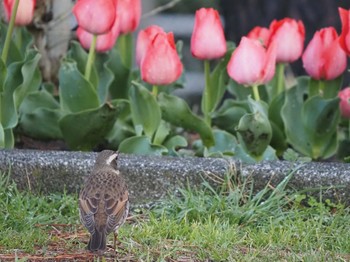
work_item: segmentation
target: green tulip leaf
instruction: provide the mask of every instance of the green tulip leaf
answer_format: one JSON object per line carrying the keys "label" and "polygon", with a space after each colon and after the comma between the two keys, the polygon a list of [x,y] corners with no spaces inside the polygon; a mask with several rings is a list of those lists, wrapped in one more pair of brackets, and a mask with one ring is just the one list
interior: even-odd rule
{"label": "green tulip leaf", "polygon": [[59,120],[59,125],[64,139],[67,143],[70,148],[74,150],[92,150],[98,143],[102,142],[105,136],[109,133],[113,126],[117,118],[118,113],[116,108],[112,107],[108,104],[105,104],[98,108],[87,110],[76,113],[71,113],[64,116]]}
{"label": "green tulip leaf", "polygon": [[168,149],[168,154],[172,156],[178,156],[176,149],[180,147],[185,147],[188,145],[187,141],[184,137],[177,135],[172,137],[171,137],[166,140],[163,145]]}
{"label": "green tulip leaf", "polygon": [[62,112],[59,110],[55,110],[47,108],[38,108],[33,111],[29,111],[29,112],[21,116],[19,124],[20,133],[21,132],[33,138],[48,140],[62,139],[62,134],[58,124],[59,119],[62,117]]}
{"label": "green tulip leaf", "polygon": [[230,156],[234,156],[237,145],[237,141],[236,137],[231,134],[221,130],[214,130],[213,133],[215,141],[215,145],[206,149],[204,152],[204,156],[207,157],[211,157],[216,156],[214,157]]}
{"label": "green tulip leaf", "polygon": [[4,84],[4,83],[6,79],[7,73],[7,68],[3,61],[0,58],[0,93],[3,92],[4,86],[3,88]]}
{"label": "green tulip leaf", "polygon": [[312,156],[314,159],[321,158],[326,158],[330,157],[336,153],[337,145],[337,128],[340,117],[339,108],[339,98],[328,99],[324,99],[319,96],[313,96],[305,102],[301,114],[304,129],[308,136],[312,147]]}
{"label": "green tulip leaf", "polygon": [[[161,120],[161,112],[156,100],[154,96],[144,87],[142,85],[135,82],[130,91],[130,106],[131,110],[132,118],[135,128],[139,128],[143,129],[144,133],[151,139],[152,139],[155,132],[157,130]],[[137,129],[136,132],[138,134]]]}
{"label": "green tulip leaf", "polygon": [[130,104],[128,100],[124,99],[116,99],[109,102],[113,105],[113,106],[117,108],[118,113],[118,117],[109,133],[106,136],[107,141],[111,148],[117,149],[120,143],[127,138],[135,135],[135,131],[132,122],[131,117]]}
{"label": "green tulip leaf", "polygon": [[135,136],[126,139],[120,144],[118,150],[123,153],[137,154],[144,155],[161,155],[166,154],[168,150],[163,146],[157,145],[152,144],[148,136]]}
{"label": "green tulip leaf", "polygon": [[247,101],[238,101],[231,99],[226,99],[223,104],[217,111],[213,113],[212,118],[212,123],[216,126],[231,133],[235,133],[238,125],[239,121],[243,115],[249,112],[249,107]]}
{"label": "green tulip leaf", "polygon": [[[82,47],[80,43],[76,41],[72,41],[69,50],[67,54],[67,58],[76,62],[77,68],[82,75],[86,74],[85,73],[86,64],[88,59],[88,54],[86,50]],[[91,73],[89,81],[95,89],[96,88],[97,88],[99,84],[99,74],[96,69],[95,64],[92,67]]]}
{"label": "green tulip leaf", "polygon": [[53,95],[48,92],[44,89],[43,90],[37,91],[32,93],[25,97],[19,109],[20,114],[23,114],[32,112],[38,108],[43,107],[41,108],[56,109],[60,109],[60,105],[57,101],[53,96]]}
{"label": "green tulip leaf", "polygon": [[214,145],[214,137],[211,129],[202,119],[197,116],[193,114],[186,102],[181,98],[163,93],[161,93],[158,98],[158,102],[160,106],[162,113],[162,118],[167,121],[176,126],[179,126],[189,130],[192,130],[198,132],[205,146],[209,147]]}
{"label": "green tulip leaf", "polygon": [[36,52],[29,51],[24,61],[18,62],[13,63],[8,66],[6,78],[3,87],[3,91],[0,95],[1,117],[1,122],[4,129],[8,129],[13,128],[17,125],[18,119],[17,110],[25,96],[39,88],[40,80],[40,74],[38,74],[37,64],[40,57],[40,55],[35,53]]}
{"label": "green tulip leaf", "polygon": [[109,69],[107,64],[108,59],[110,59],[110,55],[107,53],[97,53],[95,59],[95,65],[99,79],[97,89],[100,102],[102,104],[106,102],[108,97],[108,93],[111,85],[114,80],[114,76],[113,72]]}
{"label": "green tulip leaf", "polygon": [[62,139],[62,135],[59,127],[58,122],[62,115],[59,104],[50,93],[43,89],[43,90],[32,93],[25,98],[21,105],[19,110],[20,114],[19,127],[19,131],[31,137],[41,139]]}
{"label": "green tulip leaf", "polygon": [[249,97],[248,100],[252,113],[248,113],[243,116],[240,120],[238,124],[237,130],[240,143],[244,143],[245,147],[250,153],[250,155],[259,156],[264,152],[270,143],[272,136],[272,129],[267,116],[267,106],[265,102],[261,101],[255,101]]}
{"label": "green tulip leaf", "polygon": [[21,85],[18,86],[15,91],[14,94],[16,108],[20,108],[19,107],[25,97],[30,93],[39,89],[41,82],[42,82],[40,70],[38,68],[38,64],[41,57],[42,56],[35,51],[33,49],[28,52],[26,59],[21,69],[22,79],[23,79]]}
{"label": "green tulip leaf", "polygon": [[114,74],[114,79],[110,86],[109,91],[113,99],[120,98],[124,99],[128,98],[130,85],[130,76],[131,72],[123,63],[119,52],[117,48],[113,48],[109,53],[110,58],[107,62],[107,66]]}
{"label": "green tulip leaf", "polygon": [[259,163],[257,162],[266,161],[271,161],[279,159],[277,158],[275,150],[270,146],[266,147],[265,151],[261,154],[258,156],[251,155],[249,151],[241,144],[239,144],[236,149],[235,153],[234,158],[240,160],[245,163],[250,164]]}
{"label": "green tulip leaf", "polygon": [[284,104],[281,110],[281,116],[283,120],[287,142],[291,144],[293,148],[304,155],[308,156],[312,156],[312,150],[310,142],[308,137],[303,125],[303,121],[301,117],[304,99],[307,95],[307,89],[309,82],[309,78],[303,77],[297,79],[298,83],[294,86],[286,91]]}
{"label": "green tulip leaf", "polygon": [[59,91],[61,106],[63,110],[68,112],[75,113],[82,111],[91,109],[95,109],[99,107],[99,101],[97,93],[95,89],[91,83],[85,79],[85,77],[78,71],[77,65],[75,61],[68,59],[62,61],[60,70],[59,71],[59,80],[60,84]]}
{"label": "green tulip leaf", "polygon": [[5,133],[2,125],[0,121],[0,148],[5,148]]}
{"label": "green tulip leaf", "polygon": [[153,143],[158,145],[162,145],[164,141],[169,134],[171,130],[170,124],[166,122],[163,120],[162,119],[158,127],[154,136]]}

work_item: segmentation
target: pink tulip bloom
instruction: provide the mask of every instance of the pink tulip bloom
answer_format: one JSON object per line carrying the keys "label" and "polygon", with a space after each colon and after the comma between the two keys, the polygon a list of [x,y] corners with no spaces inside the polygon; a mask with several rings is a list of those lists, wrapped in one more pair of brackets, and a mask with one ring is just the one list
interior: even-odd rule
{"label": "pink tulip bloom", "polygon": [[[108,32],[108,33],[100,35],[97,36],[96,49],[97,52],[106,52],[110,50],[114,47],[115,44],[119,34],[119,28],[117,25],[117,30],[110,29],[112,30]],[[77,37],[83,48],[88,49],[90,49],[91,44],[93,36],[92,34],[86,31],[82,28],[78,26],[77,33]]]}
{"label": "pink tulip bloom", "polygon": [[166,34],[162,28],[156,25],[152,25],[143,30],[141,30],[138,34],[137,40],[136,43],[136,62],[138,66],[140,66],[142,58],[147,49],[149,45],[157,34],[160,33]]}
{"label": "pink tulip bloom", "polygon": [[268,41],[270,37],[270,31],[269,29],[264,27],[256,26],[247,34],[247,38],[257,40],[264,46],[267,46]]}
{"label": "pink tulip bloom", "polygon": [[122,34],[126,34],[134,31],[138,26],[140,22],[141,15],[142,9],[141,4],[141,0],[118,0],[117,10],[117,14],[118,18],[120,21],[120,33]]}
{"label": "pink tulip bloom", "polygon": [[275,72],[276,54],[276,44],[272,43],[267,50],[261,45],[258,41],[250,39],[246,37],[242,37],[239,45],[234,51],[227,66],[227,71],[230,77],[239,83],[248,86],[264,84],[270,81],[273,77]]}
{"label": "pink tulip bloom", "polygon": [[339,104],[341,115],[346,118],[350,119],[350,87],[347,87],[340,91],[339,90],[338,96],[340,99],[340,104]]}
{"label": "pink tulip bloom", "polygon": [[110,31],[115,21],[116,15],[116,0],[79,0],[73,8],[73,13],[77,19],[78,25],[86,31],[92,34],[104,34]]}
{"label": "pink tulip bloom", "polygon": [[174,39],[173,33],[164,34],[162,33],[158,33],[153,40],[149,45],[144,55],[140,65],[141,69],[141,76],[144,81],[153,85],[167,85],[172,83],[176,81],[181,75],[183,70],[183,66],[177,53],[175,44]]}
{"label": "pink tulip bloom", "polygon": [[[36,2],[36,0],[22,0],[21,2],[20,0],[18,7],[15,21],[15,25],[22,26],[28,25],[32,22],[34,14],[34,9]],[[9,23],[12,12],[15,0],[3,0],[3,4],[4,8],[6,21]]]}
{"label": "pink tulip bloom", "polygon": [[349,10],[346,10],[342,8],[339,8],[339,12],[342,24],[342,31],[340,37],[340,44],[343,49],[347,54],[348,55],[350,55],[350,14]]}
{"label": "pink tulip bloom", "polygon": [[315,33],[312,39],[306,48],[302,57],[303,65],[307,73],[313,78],[319,80],[321,79],[326,80],[331,80],[336,78],[342,74],[346,70],[347,60],[346,54],[341,47],[339,42],[339,38],[335,28],[331,27],[327,27],[320,30]]}
{"label": "pink tulip bloom", "polygon": [[193,56],[199,59],[207,60],[212,59],[221,58],[225,54],[227,49],[226,44],[223,28],[218,11],[217,11],[212,8],[202,8],[197,10],[195,16],[195,21],[193,31],[191,38],[191,51]]}
{"label": "pink tulip bloom", "polygon": [[276,61],[284,63],[290,63],[295,61],[301,57],[303,51],[305,36],[305,29],[302,21],[297,21],[293,19],[289,18],[285,18],[279,21],[275,20],[270,24],[270,37],[268,46],[272,42],[276,42],[277,46],[277,54]]}

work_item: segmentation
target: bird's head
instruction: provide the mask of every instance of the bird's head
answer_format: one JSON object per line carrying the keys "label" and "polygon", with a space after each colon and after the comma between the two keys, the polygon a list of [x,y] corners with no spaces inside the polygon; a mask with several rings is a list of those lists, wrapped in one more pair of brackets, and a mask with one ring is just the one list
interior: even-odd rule
{"label": "bird's head", "polygon": [[117,168],[117,161],[119,153],[118,151],[106,150],[102,150],[97,156],[95,165],[104,166],[110,166],[114,168]]}

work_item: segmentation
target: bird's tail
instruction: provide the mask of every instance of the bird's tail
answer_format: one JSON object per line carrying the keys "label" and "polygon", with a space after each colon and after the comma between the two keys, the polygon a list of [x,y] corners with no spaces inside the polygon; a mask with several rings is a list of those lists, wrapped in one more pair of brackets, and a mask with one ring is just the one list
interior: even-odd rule
{"label": "bird's tail", "polygon": [[88,245],[88,249],[91,251],[105,250],[106,248],[106,234],[105,232],[101,232],[97,230],[95,230],[95,231],[91,236]]}

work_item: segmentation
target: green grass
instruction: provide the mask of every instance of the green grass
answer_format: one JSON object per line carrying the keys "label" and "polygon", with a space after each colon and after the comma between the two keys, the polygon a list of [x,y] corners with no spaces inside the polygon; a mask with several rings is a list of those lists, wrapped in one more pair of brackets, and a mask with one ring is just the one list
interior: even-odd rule
{"label": "green grass", "polygon": [[[171,196],[166,200],[159,203],[150,211],[142,210],[142,214],[133,213],[132,222],[122,227],[119,236],[121,243],[118,247],[119,258],[125,257],[132,261],[304,261],[350,261],[350,209],[343,206],[318,199],[286,190],[287,185],[292,173],[277,187],[268,186],[259,192],[253,194],[251,181],[238,179],[234,171],[222,179],[216,177],[206,178],[201,187],[180,189],[177,196]],[[81,230],[78,218],[76,195],[66,195],[36,196],[29,193],[19,192],[14,184],[8,182],[5,175],[0,181],[0,247],[11,252],[19,248],[30,253],[39,252],[33,248],[33,242],[44,250],[49,241],[55,241],[45,227],[37,227],[38,224],[45,225],[65,223],[73,225],[71,231]],[[85,243],[67,242],[65,247],[71,250],[84,250]]]}

